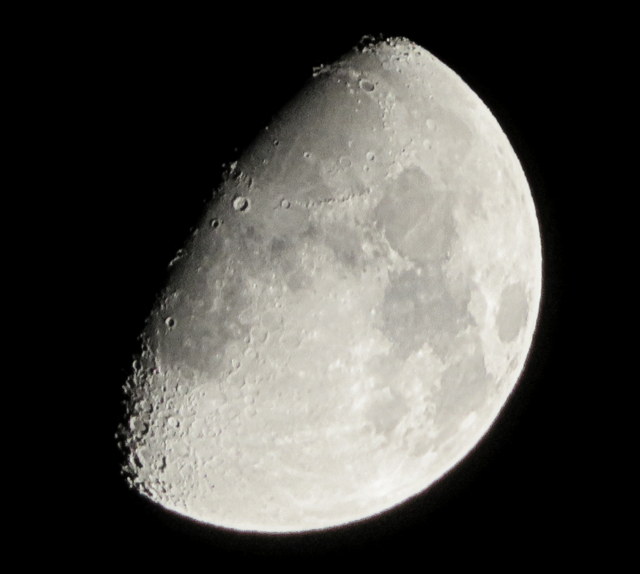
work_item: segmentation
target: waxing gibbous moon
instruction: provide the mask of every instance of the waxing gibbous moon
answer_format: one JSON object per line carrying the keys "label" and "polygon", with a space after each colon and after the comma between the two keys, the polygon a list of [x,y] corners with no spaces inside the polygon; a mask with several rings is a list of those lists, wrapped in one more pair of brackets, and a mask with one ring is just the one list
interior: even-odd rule
{"label": "waxing gibbous moon", "polygon": [[188,241],[171,263],[171,275],[149,316],[125,391],[128,414],[117,435],[125,456],[123,470],[132,487],[164,507],[202,522],[238,530],[285,532],[324,529],[366,518],[391,508],[428,488],[464,457],[489,429],[519,379],[532,339],[541,295],[541,245],[534,204],[520,163],[494,116],[463,80],[430,53],[406,39],[364,42],[333,64],[321,68],[229,168]]}

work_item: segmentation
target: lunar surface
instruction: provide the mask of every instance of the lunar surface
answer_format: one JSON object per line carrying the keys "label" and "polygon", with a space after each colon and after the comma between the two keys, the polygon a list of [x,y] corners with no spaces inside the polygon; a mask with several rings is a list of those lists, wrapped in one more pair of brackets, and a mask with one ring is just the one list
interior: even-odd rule
{"label": "lunar surface", "polygon": [[324,529],[366,518],[391,508],[428,488],[467,454],[489,429],[519,379],[533,336],[541,292],[541,245],[535,209],[523,170],[505,134],[480,98],[450,69],[421,47],[399,38],[364,42],[333,64],[317,69],[301,92],[283,108],[229,168],[194,232],[170,264],[171,275],[149,316],[125,391],[128,414],[117,435],[124,454],[123,471],[132,487],[164,507],[200,521],[235,530],[282,532]]}

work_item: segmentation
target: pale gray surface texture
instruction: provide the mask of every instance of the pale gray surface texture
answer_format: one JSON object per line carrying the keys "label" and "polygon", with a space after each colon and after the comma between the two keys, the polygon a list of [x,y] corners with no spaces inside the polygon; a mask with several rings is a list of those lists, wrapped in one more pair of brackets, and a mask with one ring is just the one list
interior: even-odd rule
{"label": "pale gray surface texture", "polygon": [[521,373],[534,332],[541,291],[541,245],[535,209],[523,171],[503,131],[485,105],[457,75],[423,49],[402,38],[361,45],[334,64],[317,71],[306,86],[240,156],[208,207],[195,233],[174,261],[171,279],[150,316],[142,350],[125,388],[130,412],[120,438],[128,458],[126,469],[130,483],[161,505],[198,520],[233,529],[279,532],[321,529],[361,519],[390,508],[427,488],[469,452],[494,421]]}

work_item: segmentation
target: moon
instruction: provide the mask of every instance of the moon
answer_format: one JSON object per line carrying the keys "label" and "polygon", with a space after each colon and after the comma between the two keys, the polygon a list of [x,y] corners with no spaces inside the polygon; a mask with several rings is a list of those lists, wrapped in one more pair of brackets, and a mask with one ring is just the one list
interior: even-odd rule
{"label": "moon", "polygon": [[215,526],[243,531],[292,532],[326,529],[364,519],[390,509],[429,488],[468,454],[492,425],[519,379],[533,338],[541,295],[541,242],[535,208],[524,172],[507,138],[490,111],[460,77],[424,49],[401,37],[382,40],[367,39],[333,64],[318,68],[303,89],[285,106],[227,169],[194,231],[170,263],[170,276],[147,320],[129,378],[124,385],[126,416],[116,435],[123,454],[123,472],[132,487],[165,508]]}

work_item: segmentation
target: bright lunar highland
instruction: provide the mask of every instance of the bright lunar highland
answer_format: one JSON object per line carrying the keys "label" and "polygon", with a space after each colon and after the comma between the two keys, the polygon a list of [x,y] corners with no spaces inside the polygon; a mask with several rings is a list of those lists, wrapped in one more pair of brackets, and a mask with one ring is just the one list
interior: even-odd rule
{"label": "bright lunar highland", "polygon": [[127,413],[117,435],[126,459],[122,467],[131,486],[164,507],[205,523],[238,530],[288,532],[330,528],[378,514],[425,490],[462,459],[489,429],[518,380],[532,340],[541,296],[541,243],[534,204],[522,168],[504,132],[482,101],[454,72],[428,52],[403,38],[364,42],[336,62],[316,70],[304,88],[230,165],[194,231],[170,265],[171,274],[141,334],[141,348],[125,386]]}

